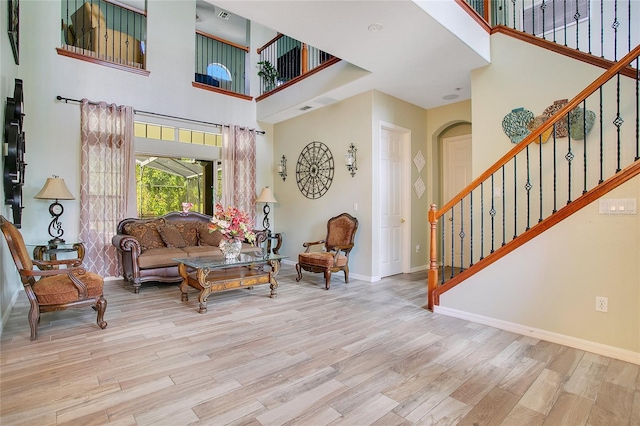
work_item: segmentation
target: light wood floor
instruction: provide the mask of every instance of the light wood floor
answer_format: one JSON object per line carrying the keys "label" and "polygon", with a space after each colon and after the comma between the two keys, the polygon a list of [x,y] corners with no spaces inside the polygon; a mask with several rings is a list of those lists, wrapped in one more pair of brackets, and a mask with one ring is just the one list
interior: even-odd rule
{"label": "light wood floor", "polygon": [[373,284],[354,280],[345,286],[341,273],[333,275],[331,290],[325,291],[323,275],[304,273],[302,282],[296,284],[294,267],[284,264],[279,276],[279,297],[270,300],[268,285],[211,295],[207,314],[197,314],[197,292],[190,292],[190,302],[181,302],[177,285],[144,285],[137,296],[119,280],[105,283],[108,329],[98,329],[91,308],[43,314],[37,341],[30,343],[26,300],[22,293],[1,336],[1,375],[0,425],[62,425],[191,425],[338,425],[447,425],[640,425],[640,366],[425,311],[426,273],[397,276]]}

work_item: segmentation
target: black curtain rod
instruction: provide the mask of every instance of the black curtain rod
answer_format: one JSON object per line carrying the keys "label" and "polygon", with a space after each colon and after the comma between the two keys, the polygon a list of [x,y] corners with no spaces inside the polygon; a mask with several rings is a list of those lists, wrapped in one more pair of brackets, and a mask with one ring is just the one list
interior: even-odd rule
{"label": "black curtain rod", "polygon": [[[134,113],[139,113],[157,116],[174,119],[182,120],[195,123],[210,125],[221,127],[231,127],[228,125],[224,125],[222,124],[198,120],[175,116],[152,112],[139,110],[134,109]],[[56,99],[60,101],[64,101],[66,103],[70,102],[74,102],[81,103],[81,100],[63,97],[58,95]],[[100,103],[96,102],[89,101],[88,103],[92,105],[97,105]],[[257,131],[256,129],[256,133],[265,134],[265,131]],[[244,130],[247,128],[241,127],[240,130]],[[253,128],[249,130],[254,130]]]}

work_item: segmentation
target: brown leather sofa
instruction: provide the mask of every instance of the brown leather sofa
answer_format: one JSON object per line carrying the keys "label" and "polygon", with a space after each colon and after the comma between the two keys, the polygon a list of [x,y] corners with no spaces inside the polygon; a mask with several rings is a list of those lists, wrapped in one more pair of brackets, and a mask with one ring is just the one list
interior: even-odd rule
{"label": "brown leather sofa", "polygon": [[[209,232],[208,225],[212,217],[192,211],[187,216],[175,211],[162,216],[150,219],[126,218],[118,224],[117,233],[112,239],[112,244],[117,248],[121,270],[125,280],[133,285],[135,293],[138,293],[143,282],[180,282],[182,279],[178,272],[178,265],[172,258],[207,256],[222,254],[218,246],[222,236],[219,231]],[[256,231],[256,246],[243,242],[242,252],[255,252],[266,239],[266,231]]]}

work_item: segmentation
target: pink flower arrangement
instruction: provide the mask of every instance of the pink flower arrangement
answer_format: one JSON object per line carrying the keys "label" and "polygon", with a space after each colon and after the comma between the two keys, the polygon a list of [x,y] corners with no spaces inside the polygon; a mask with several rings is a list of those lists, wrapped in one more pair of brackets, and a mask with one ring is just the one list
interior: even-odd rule
{"label": "pink flower arrangement", "polygon": [[214,214],[211,219],[209,226],[210,233],[219,230],[226,239],[230,240],[235,239],[246,240],[251,243],[255,243],[255,235],[253,231],[253,221],[248,214],[234,207],[229,206],[225,209],[221,204],[216,204]]}

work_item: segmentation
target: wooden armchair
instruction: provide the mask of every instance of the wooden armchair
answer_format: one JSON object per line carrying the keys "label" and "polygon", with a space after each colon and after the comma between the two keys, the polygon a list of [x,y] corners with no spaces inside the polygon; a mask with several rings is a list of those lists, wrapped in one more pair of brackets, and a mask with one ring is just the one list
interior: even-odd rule
{"label": "wooden armchair", "polygon": [[[343,270],[345,277],[345,283],[349,283],[349,271],[348,260],[350,252],[354,246],[354,239],[358,226],[358,220],[347,213],[343,213],[330,219],[327,224],[327,234],[326,239],[312,242],[306,242],[302,244],[306,249],[304,253],[299,253],[298,262],[296,265],[297,275],[296,281],[300,281],[302,277],[301,270],[317,273],[324,272],[325,282],[325,288],[328,290],[330,286],[331,273]],[[319,245],[324,243],[324,251],[320,252],[311,252],[310,248],[315,245]]]}
{"label": "wooden armchair", "polygon": [[[103,319],[107,304],[103,296],[103,277],[87,271],[82,267],[80,259],[73,259],[50,261],[37,261],[31,260],[22,236],[18,229],[4,217],[0,215],[0,228],[6,240],[30,303],[29,320],[31,331],[31,340],[36,340],[41,313],[86,306],[92,306],[97,312],[97,325],[103,329],[107,327],[107,323]],[[34,270],[34,265],[40,268]]]}

